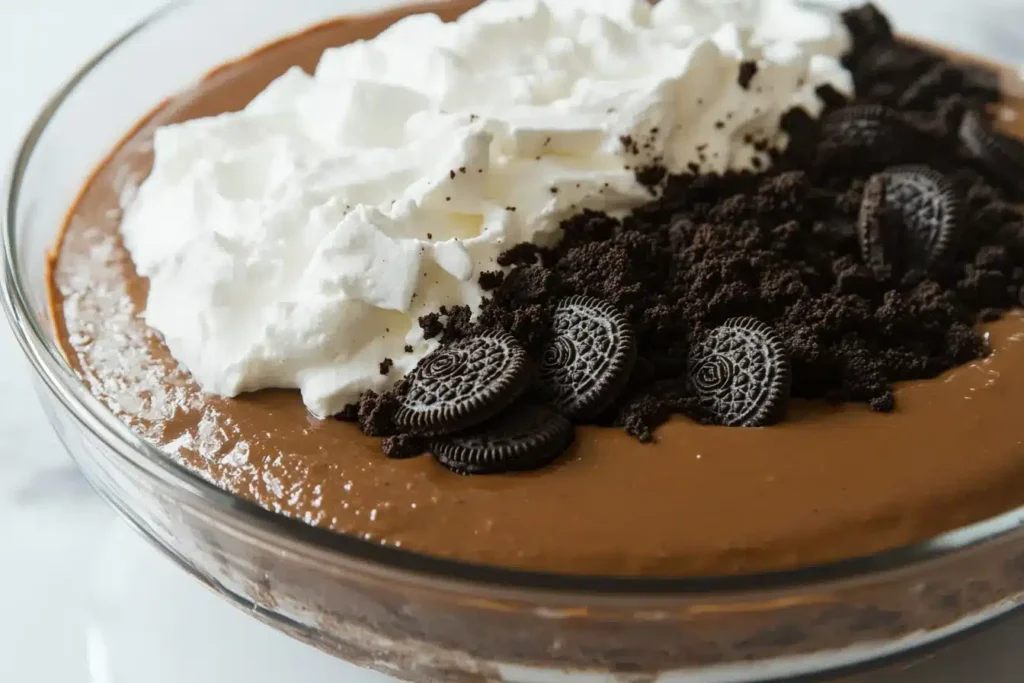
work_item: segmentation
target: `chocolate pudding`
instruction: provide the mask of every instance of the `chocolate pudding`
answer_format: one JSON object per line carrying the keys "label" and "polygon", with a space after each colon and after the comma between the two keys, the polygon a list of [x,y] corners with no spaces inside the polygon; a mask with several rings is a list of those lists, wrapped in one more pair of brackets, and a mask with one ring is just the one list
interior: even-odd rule
{"label": "chocolate pudding", "polygon": [[[678,415],[655,431],[653,443],[643,443],[618,428],[581,426],[569,453],[544,471],[485,477],[459,477],[429,458],[394,460],[383,455],[379,439],[363,435],[354,423],[311,417],[296,392],[269,390],[230,399],[204,393],[143,318],[150,283],[138,275],[119,231],[124,188],[143,180],[152,166],[152,137],[159,126],[239,110],[293,65],[311,72],[325,49],[376,35],[412,9],[360,18],[341,19],[293,36],[216,71],[192,90],[170,98],[104,161],[73,206],[52,258],[51,289],[53,316],[68,361],[96,397],[133,429],[183,465],[221,487],[277,513],[381,544],[474,563],[587,575],[714,575],[767,571],[828,562],[915,543],[1024,504],[1024,438],[1018,416],[1024,393],[1024,315],[1013,311],[983,327],[991,353],[932,379],[896,384],[895,411],[883,414],[865,404],[793,399],[784,422],[767,428],[710,427]],[[1024,136],[1024,102],[1004,97],[998,117]],[[452,20],[476,2],[460,0],[415,8]]]}

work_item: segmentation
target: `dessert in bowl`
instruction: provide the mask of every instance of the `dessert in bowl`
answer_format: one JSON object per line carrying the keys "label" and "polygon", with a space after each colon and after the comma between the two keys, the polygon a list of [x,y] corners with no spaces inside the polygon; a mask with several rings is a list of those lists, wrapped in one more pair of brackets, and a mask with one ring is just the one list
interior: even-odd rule
{"label": "dessert in bowl", "polygon": [[[53,252],[49,283],[59,357],[24,331],[23,341],[63,409],[50,412],[89,476],[131,519],[204,579],[294,634],[337,654],[415,680],[545,680],[552,675],[697,672],[708,680],[745,680],[847,664],[935,639],[1012,608],[1020,589],[1019,541],[1014,534],[1020,487],[1012,375],[1021,336],[1016,142],[993,129],[987,112],[1000,101],[997,72],[898,41],[870,7],[844,16],[768,0],[736,15],[692,2],[526,3],[450,3],[322,24],[229,64],[166,103],[125,139],[87,181]],[[25,324],[24,285],[8,281],[14,320]],[[30,145],[14,189],[32,174]]]}

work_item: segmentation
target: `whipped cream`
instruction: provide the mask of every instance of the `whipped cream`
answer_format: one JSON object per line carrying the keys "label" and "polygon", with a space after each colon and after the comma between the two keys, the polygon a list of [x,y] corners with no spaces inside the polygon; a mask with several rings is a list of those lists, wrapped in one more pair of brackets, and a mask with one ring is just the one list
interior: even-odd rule
{"label": "whipped cream", "polygon": [[[795,0],[663,0],[653,7],[644,0],[489,0],[448,25],[433,15],[408,16],[375,39],[326,51],[313,77],[296,68],[279,78],[242,111],[161,128],[154,137],[155,165],[127,209],[121,232],[139,273],[151,279],[145,321],[163,335],[171,352],[208,392],[231,396],[264,388],[299,388],[307,408],[318,417],[335,414],[366,390],[385,390],[432,349],[416,319],[447,304],[478,307],[484,294],[476,281],[482,271],[497,270],[497,255],[519,242],[555,243],[561,220],[585,208],[620,212],[651,198],[635,179],[635,169],[656,162],[677,173],[695,164],[707,172],[749,168],[767,161],[750,141],[784,144],[779,118],[795,105],[820,114],[815,89],[823,83],[852,94],[852,79],[837,59],[848,48],[848,36],[837,17],[798,6]],[[757,70],[746,88],[740,86],[740,66],[754,60]],[[379,371],[385,357],[395,362],[388,376]]]}

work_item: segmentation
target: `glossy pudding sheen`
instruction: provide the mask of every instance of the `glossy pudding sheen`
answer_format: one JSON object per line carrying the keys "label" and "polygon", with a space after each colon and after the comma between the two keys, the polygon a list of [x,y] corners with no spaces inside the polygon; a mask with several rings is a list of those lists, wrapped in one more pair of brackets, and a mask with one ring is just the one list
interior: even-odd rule
{"label": "glossy pudding sheen", "polygon": [[[643,445],[617,429],[581,428],[571,452],[555,466],[538,473],[463,478],[446,471],[430,458],[392,462],[382,454],[379,440],[363,436],[353,424],[311,418],[296,391],[267,391],[231,400],[203,393],[142,318],[149,283],[137,274],[119,236],[122,192],[144,179],[152,165],[151,140],[157,126],[240,109],[293,64],[312,72],[324,49],[379,33],[408,10],[324,24],[216,71],[192,91],[173,97],[125,140],[89,181],[72,211],[52,261],[52,305],[57,331],[69,362],[98,398],[137,432],[161,447],[169,456],[223,488],[281,514],[381,544],[467,561],[536,570],[595,575],[701,575],[775,570],[851,557],[916,542],[1010,509],[1024,503],[1024,432],[1019,415],[1024,396],[1024,317],[1014,313],[987,328],[993,352],[989,358],[955,369],[938,379],[897,387],[898,411],[884,416],[862,406],[794,402],[784,424],[764,429],[705,427],[680,417],[658,430],[656,444]],[[474,3],[459,1],[426,8],[449,20]],[[1024,113],[1024,106],[1008,100],[1003,108]]]}

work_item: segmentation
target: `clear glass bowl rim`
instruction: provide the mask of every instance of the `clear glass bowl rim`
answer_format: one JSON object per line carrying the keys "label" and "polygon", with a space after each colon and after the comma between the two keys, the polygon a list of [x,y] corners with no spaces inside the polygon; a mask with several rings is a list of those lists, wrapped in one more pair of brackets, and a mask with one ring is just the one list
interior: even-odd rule
{"label": "clear glass bowl rim", "polygon": [[373,574],[381,572],[396,573],[409,583],[449,584],[454,589],[518,589],[561,594],[628,595],[708,597],[712,594],[797,588],[817,583],[866,578],[961,552],[975,546],[1005,537],[1024,524],[1024,506],[920,543],[847,560],[783,571],[724,576],[676,577],[591,576],[537,572],[470,563],[394,548],[316,527],[279,515],[223,490],[167,457],[161,450],[138,436],[95,398],[69,367],[40,319],[33,312],[17,248],[16,221],[18,201],[27,167],[37,144],[61,105],[99,64],[142,31],[191,2],[170,1],[139,21],[81,67],[45,104],[22,139],[2,184],[5,205],[0,213],[0,231],[3,237],[3,277],[0,283],[0,296],[15,337],[43,385],[88,429],[124,459],[127,465],[194,496],[220,513],[242,523],[265,540],[291,551],[315,553]]}

